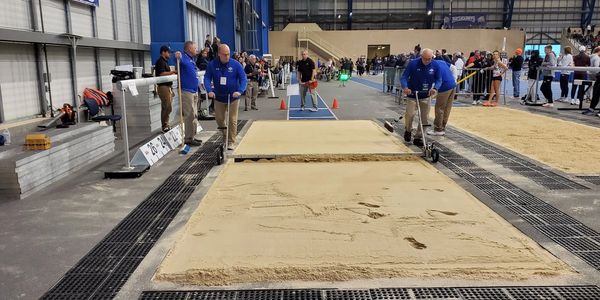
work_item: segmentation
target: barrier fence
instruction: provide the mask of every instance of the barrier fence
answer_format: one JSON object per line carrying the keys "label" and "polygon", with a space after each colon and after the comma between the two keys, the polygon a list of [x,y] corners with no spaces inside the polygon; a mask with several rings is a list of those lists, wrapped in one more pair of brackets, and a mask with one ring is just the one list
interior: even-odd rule
{"label": "barrier fence", "polygon": [[[468,98],[472,98],[472,100],[478,100],[485,101],[487,96],[489,93],[493,75],[492,70],[487,68],[466,68],[466,69],[457,69],[457,80],[456,95],[459,97]],[[402,101],[403,96],[401,92],[402,88],[401,89],[400,79],[406,68],[384,67],[383,71],[382,90],[384,92],[389,92],[396,93],[396,97],[398,102]],[[496,95],[496,99],[502,98],[503,102],[506,103],[506,84],[502,84],[501,87],[500,95]],[[505,72],[502,77],[503,83],[513,78],[507,74],[510,72]]]}

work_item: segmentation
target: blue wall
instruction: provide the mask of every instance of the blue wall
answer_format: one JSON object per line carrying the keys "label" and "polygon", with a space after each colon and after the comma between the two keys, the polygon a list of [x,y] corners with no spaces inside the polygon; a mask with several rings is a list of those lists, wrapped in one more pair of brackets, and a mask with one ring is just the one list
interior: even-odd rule
{"label": "blue wall", "polygon": [[[159,50],[161,46],[166,45],[170,46],[172,51],[183,51],[183,45],[188,35],[187,30],[187,9],[186,0],[149,0],[151,39],[151,54],[153,63],[157,60],[160,55]],[[215,0],[216,10],[216,27],[217,35],[223,43],[229,44],[231,49],[238,49],[242,46],[235,44],[234,0]],[[268,31],[270,26],[269,13],[269,0],[258,0],[257,11],[260,17],[257,25],[258,33],[258,47],[260,50],[257,54],[261,55],[268,52]],[[171,61],[172,65],[175,63],[173,54]],[[202,45],[204,41],[194,41]],[[265,26],[261,26],[264,22]]]}
{"label": "blue wall", "polygon": [[228,44],[232,50],[237,48],[235,44],[235,37],[234,0],[215,0],[216,4],[216,27],[217,35],[220,39],[222,43]]}
{"label": "blue wall", "polygon": [[[150,0],[149,3],[151,37],[151,55],[153,64],[157,60],[160,55],[159,51],[161,46],[166,45],[170,46],[172,51],[182,51],[187,34],[186,0],[171,0],[167,1],[161,0]],[[175,64],[173,55],[170,63]]]}

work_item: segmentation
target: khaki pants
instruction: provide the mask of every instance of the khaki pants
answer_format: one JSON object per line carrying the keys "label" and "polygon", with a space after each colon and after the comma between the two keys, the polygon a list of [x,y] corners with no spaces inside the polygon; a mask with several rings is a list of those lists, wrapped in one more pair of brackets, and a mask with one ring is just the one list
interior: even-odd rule
{"label": "khaki pants", "polygon": [[[228,141],[229,145],[234,144],[236,139],[237,133],[237,124],[238,118],[239,100],[235,100],[230,103],[229,121],[227,126],[228,132]],[[219,101],[215,101],[215,117],[218,127],[222,128],[226,127],[225,122],[226,115],[226,111],[228,104]],[[225,132],[222,133],[225,134]]]}
{"label": "khaki pants", "polygon": [[158,94],[161,101],[161,121],[163,129],[169,127],[169,117],[172,111],[172,103],[173,97],[172,90],[170,86],[158,86],[157,89]]}
{"label": "khaki pants", "polygon": [[249,101],[251,104],[251,108],[256,108],[256,102],[259,92],[258,82],[254,81],[249,81],[247,87],[245,98],[245,109],[249,108],[248,107]]}
{"label": "khaki pants", "polygon": [[[415,114],[417,112],[416,99],[412,98],[407,99],[405,115],[404,117],[405,121],[405,130],[412,132],[412,125]],[[419,99],[419,103],[421,111],[421,120],[422,124],[427,124],[427,113],[429,110],[429,98],[422,98],[424,99]],[[421,138],[422,134],[420,126],[417,126],[417,132],[414,138]]]}
{"label": "khaki pants", "polygon": [[317,104],[317,100],[316,91],[313,89],[309,89],[305,84],[301,83],[300,82],[299,86],[301,101],[301,107],[304,108],[305,106],[305,101],[307,92],[309,92],[311,96],[312,100],[313,108],[317,109],[318,108]]}
{"label": "khaki pants", "polygon": [[197,128],[198,122],[197,118],[198,104],[198,97],[197,93],[193,93],[182,91],[182,99],[183,117],[183,121],[185,130],[184,141],[186,143],[190,143],[194,138],[197,133]]}
{"label": "khaki pants", "polygon": [[434,131],[445,131],[446,126],[449,118],[452,107],[453,99],[454,101],[455,90],[454,89],[438,94],[436,100],[435,108]]}

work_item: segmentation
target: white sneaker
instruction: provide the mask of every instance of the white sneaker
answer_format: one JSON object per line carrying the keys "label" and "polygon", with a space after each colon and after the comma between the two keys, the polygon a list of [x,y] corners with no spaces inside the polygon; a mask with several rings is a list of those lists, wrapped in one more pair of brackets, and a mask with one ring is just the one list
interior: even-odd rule
{"label": "white sneaker", "polygon": [[439,131],[431,130],[432,129],[428,130],[425,132],[429,135],[436,136],[443,136],[445,135],[445,131]]}
{"label": "white sneaker", "polygon": [[312,112],[316,112],[319,110],[316,108],[311,108],[310,111]]}
{"label": "white sneaker", "polygon": [[575,105],[576,101],[575,103],[575,99],[570,99],[569,103],[572,105]]}
{"label": "white sneaker", "polygon": [[546,103],[542,105],[542,107],[549,108],[550,108],[554,107],[553,103]]}
{"label": "white sneaker", "polygon": [[577,107],[580,103],[581,102],[577,99],[574,100],[574,105],[577,105]]}
{"label": "white sneaker", "polygon": [[474,101],[473,100],[472,105],[478,105],[478,101]]}
{"label": "white sneaker", "polygon": [[306,109],[303,107],[301,107],[301,111],[304,111]]}

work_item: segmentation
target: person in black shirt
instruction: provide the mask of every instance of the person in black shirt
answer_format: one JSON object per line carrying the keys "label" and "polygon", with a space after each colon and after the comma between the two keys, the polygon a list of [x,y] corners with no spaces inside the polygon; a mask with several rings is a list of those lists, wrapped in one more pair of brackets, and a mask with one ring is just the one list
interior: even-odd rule
{"label": "person in black shirt", "polygon": [[302,60],[297,61],[297,76],[299,84],[300,93],[301,101],[301,110],[303,111],[305,108],[305,101],[307,90],[310,94],[312,99],[313,108],[310,109],[311,112],[318,112],[317,99],[315,90],[309,87],[309,83],[310,84],[315,81],[316,70],[314,61],[308,57],[308,51],[303,49],[302,54]]}
{"label": "person in black shirt", "polygon": [[208,48],[208,50],[207,54],[208,60],[210,60],[214,59],[214,53],[212,52],[211,43],[210,34],[207,34],[206,37],[204,44],[204,49]]}
{"label": "person in black shirt", "polygon": [[258,79],[260,76],[260,68],[257,64],[257,60],[255,55],[250,55],[246,64],[244,68],[245,74],[246,72],[248,82],[246,91],[245,100],[245,111],[248,111],[248,103],[250,102],[252,110],[258,110],[256,103],[257,97],[259,93],[259,88]]}
{"label": "person in black shirt", "polygon": [[522,48],[517,48],[513,57],[509,61],[509,65],[512,70],[513,97],[513,98],[518,99],[520,95],[520,79],[522,67],[524,60],[522,54]]}
{"label": "person in black shirt", "polygon": [[[172,101],[173,97],[172,86],[172,82],[167,82],[165,83],[161,83],[157,85],[157,92],[161,100],[161,117],[162,129],[164,133],[170,130],[169,117],[172,110]],[[155,63],[155,76],[164,76],[176,74],[176,72],[171,70],[168,64],[169,59],[171,50],[168,46],[162,46],[160,49],[160,55],[161,55]]]}

